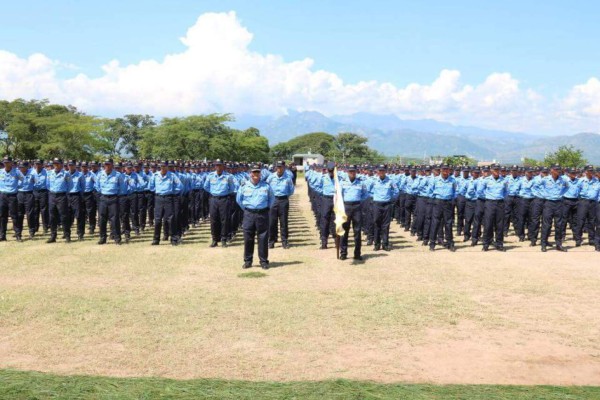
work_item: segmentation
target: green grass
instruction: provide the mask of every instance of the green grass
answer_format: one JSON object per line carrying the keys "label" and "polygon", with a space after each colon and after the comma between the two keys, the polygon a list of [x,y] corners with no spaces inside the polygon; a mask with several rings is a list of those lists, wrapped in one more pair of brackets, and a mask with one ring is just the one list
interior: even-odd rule
{"label": "green grass", "polygon": [[292,382],[286,383],[235,381],[203,379],[193,380],[175,380],[156,378],[119,378],[84,376],[60,376],[35,372],[26,372],[10,370],[0,370],[0,399],[183,399],[318,399],[478,399],[485,400],[508,399],[600,399],[600,387],[511,386],[491,385],[438,385],[416,384],[382,384],[345,380],[337,380],[314,382]]}

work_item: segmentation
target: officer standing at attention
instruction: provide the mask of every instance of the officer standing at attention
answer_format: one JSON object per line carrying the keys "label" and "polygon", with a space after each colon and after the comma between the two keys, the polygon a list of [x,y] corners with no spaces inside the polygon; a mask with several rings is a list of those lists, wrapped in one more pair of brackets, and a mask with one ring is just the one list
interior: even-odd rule
{"label": "officer standing at attention", "polygon": [[81,172],[84,179],[83,208],[85,212],[85,218],[88,222],[89,226],[89,234],[94,235],[96,226],[97,208],[97,204],[95,188],[96,178],[96,174],[89,170],[89,166],[88,162],[82,162],[81,167]]}
{"label": "officer standing at attention", "polygon": [[66,243],[71,243],[71,219],[69,213],[69,205],[67,195],[71,188],[71,178],[69,172],[64,170],[62,160],[54,157],[53,162],[54,169],[49,172],[47,176],[47,186],[49,193],[49,210],[51,235],[46,243],[56,243],[59,218],[61,222]]}
{"label": "officer standing at attention", "polygon": [[98,242],[99,246],[107,243],[107,223],[110,218],[111,232],[111,238],[115,239],[115,244],[120,245],[121,241],[120,216],[119,209],[119,195],[123,190],[124,183],[122,175],[114,169],[114,164],[112,159],[107,159],[104,163],[104,169],[98,173],[96,181],[96,190],[99,194],[99,232],[100,238]]}
{"label": "officer standing at attention", "polygon": [[315,190],[320,196],[320,218],[319,222],[320,230],[321,245],[320,249],[327,249],[329,235],[335,236],[334,227],[333,197],[335,192],[334,175],[335,164],[333,162],[329,162],[326,167],[327,173],[322,175],[315,183]]}
{"label": "officer standing at attention", "polygon": [[255,235],[258,235],[258,252],[261,268],[265,270],[269,268],[268,251],[269,219],[269,210],[274,202],[274,194],[270,185],[261,180],[261,170],[260,165],[256,164],[251,167],[250,180],[240,187],[236,196],[236,201],[240,208],[244,210],[243,222],[244,244],[244,260],[243,269],[250,268],[252,265],[254,251]]}
{"label": "officer standing at attention", "polygon": [[13,222],[13,227],[18,242],[22,241],[21,236],[21,231],[18,225],[18,206],[17,195],[19,183],[25,179],[24,175],[20,171],[13,167],[12,157],[5,156],[3,162],[4,168],[0,169],[0,241],[6,241],[6,236],[8,224],[8,217],[10,216]]}
{"label": "officer standing at attention", "polygon": [[347,218],[346,222],[342,226],[344,230],[344,234],[341,239],[340,248],[340,259],[343,260],[347,259],[350,225],[352,224],[354,239],[354,260],[362,260],[361,251],[361,246],[362,240],[361,236],[362,224],[362,203],[368,198],[369,194],[366,184],[361,180],[357,178],[357,165],[350,165],[347,171],[348,175],[346,179],[340,181],[341,188],[345,211]]}
{"label": "officer standing at attention", "polygon": [[373,201],[372,210],[374,229],[374,251],[380,250],[382,245],[385,251],[390,251],[391,247],[389,243],[389,232],[391,220],[391,207],[393,203],[399,195],[399,191],[397,186],[386,174],[387,167],[383,163],[377,167],[378,177],[374,178],[370,189]]}
{"label": "officer standing at attention", "polygon": [[[22,161],[19,166],[19,170],[24,176],[23,180],[19,181],[19,185],[17,198],[18,202],[18,221],[16,222],[20,231],[23,232],[23,222],[26,215],[29,231],[29,238],[32,239],[35,233],[34,212],[34,202],[33,189],[35,182],[35,178],[30,167],[29,162],[25,161]],[[17,241],[22,241],[21,237],[17,236]]]}
{"label": "officer standing at attention", "polygon": [[590,165],[585,167],[585,174],[579,181],[580,188],[575,227],[574,232],[575,241],[577,247],[581,246],[583,239],[583,231],[586,221],[588,221],[588,233],[589,245],[594,245],[595,241],[595,235],[600,234],[600,232],[595,232],[594,222],[596,222],[597,192],[597,188],[600,184],[594,174],[594,167]]}
{"label": "officer standing at attention", "polygon": [[70,226],[72,226],[76,218],[77,221],[77,235],[79,241],[83,241],[85,226],[85,212],[83,202],[83,193],[85,186],[85,178],[82,173],[76,169],[76,164],[75,160],[69,160],[68,165],[69,173],[71,184],[67,194],[70,222]]}
{"label": "officer standing at attention", "polygon": [[567,177],[561,174],[561,169],[559,165],[553,165],[549,175],[540,180],[538,184],[544,199],[542,218],[541,247],[541,252],[546,252],[553,221],[554,225],[556,245],[557,251],[566,252],[567,250],[562,244],[563,209],[562,204],[562,199],[570,184]]}
{"label": "officer standing at attention", "polygon": [[152,245],[159,245],[160,241],[161,228],[164,225],[165,230],[171,228],[171,244],[175,246],[179,244],[179,238],[176,231],[180,228],[173,222],[174,214],[174,202],[179,201],[178,197],[182,190],[182,184],[177,175],[173,172],[168,170],[169,163],[165,160],[161,165],[160,171],[153,174],[150,178],[149,190],[155,193],[154,204],[154,235]]}
{"label": "officer standing at attention", "polygon": [[431,184],[431,189],[433,205],[431,226],[429,236],[429,247],[430,251],[434,251],[440,226],[443,224],[445,237],[445,247],[453,252],[456,251],[453,239],[452,225],[453,221],[453,202],[457,195],[457,182],[455,177],[450,174],[450,167],[447,165],[442,165],[440,175],[434,178]]}
{"label": "officer standing at attention", "polygon": [[294,192],[294,185],[291,177],[285,175],[285,163],[279,160],[276,164],[276,172],[268,177],[266,181],[273,191],[275,198],[274,202],[270,210],[269,221],[270,219],[269,236],[269,248],[273,248],[278,236],[278,221],[281,232],[282,248],[289,249],[288,234],[289,202],[289,198]]}
{"label": "officer standing at attention", "polygon": [[505,199],[507,191],[507,179],[500,175],[500,166],[496,164],[491,166],[491,175],[482,181],[482,190],[485,196],[484,219],[483,246],[482,251],[488,251],[490,245],[495,235],[495,248],[502,252],[506,251],[503,245],[504,233]]}
{"label": "officer standing at attention", "polygon": [[204,190],[210,195],[209,204],[209,211],[211,222],[211,228],[212,242],[210,247],[217,247],[220,239],[223,247],[227,247],[227,240],[229,232],[229,223],[231,214],[229,199],[230,195],[235,191],[235,187],[232,175],[225,171],[223,161],[219,159],[214,161],[215,171],[211,172],[206,178],[204,185]]}
{"label": "officer standing at attention", "polygon": [[33,190],[34,200],[34,231],[36,234],[39,230],[40,222],[40,215],[42,221],[43,229],[43,233],[47,233],[49,229],[48,200],[48,193],[46,181],[47,177],[47,173],[42,160],[36,160],[34,163],[34,167],[32,171],[35,181]]}

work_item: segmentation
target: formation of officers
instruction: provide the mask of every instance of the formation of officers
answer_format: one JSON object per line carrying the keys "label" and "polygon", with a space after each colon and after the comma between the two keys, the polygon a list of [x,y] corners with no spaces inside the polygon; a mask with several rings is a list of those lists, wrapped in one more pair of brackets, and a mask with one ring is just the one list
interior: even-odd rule
{"label": "formation of officers", "polygon": [[[482,251],[488,251],[492,245],[496,250],[505,251],[504,240],[511,225],[520,242],[528,241],[533,248],[540,242],[542,252],[546,252],[551,245],[549,241],[553,229],[556,251],[568,251],[562,243],[566,240],[567,228],[571,230],[577,247],[582,245],[587,233],[587,244],[600,250],[600,170],[588,165],[582,169],[563,169],[558,165],[547,168],[502,167],[498,165],[480,168],[466,166],[452,169],[449,165],[423,166],[349,166],[340,166],[338,172],[347,218],[340,247],[340,259],[347,259],[349,231],[352,225],[354,241],[354,259],[361,259],[362,233],[366,235],[367,246],[374,245],[373,250],[390,251],[389,232],[392,220],[396,220],[399,225],[432,251],[439,245],[451,251],[456,251],[453,229],[456,223],[456,234],[472,246],[482,245]],[[327,249],[329,237],[334,235],[334,163],[312,166],[306,174],[309,195],[321,237],[321,249]]]}
{"label": "formation of officers", "polygon": [[[288,169],[284,162],[277,162],[271,171],[261,164],[225,163],[221,160],[192,163],[171,161],[122,163],[108,159],[101,163],[69,160],[65,163],[57,157],[46,163],[42,160],[13,162],[10,157],[4,157],[0,165],[0,242],[7,240],[8,219],[11,218],[16,240],[22,243],[24,226],[26,220],[30,240],[40,233],[49,234],[48,243],[57,242],[59,226],[65,243],[71,242],[74,229],[78,240],[83,240],[86,233],[93,236],[99,227],[99,245],[105,245],[109,239],[117,245],[130,242],[132,234],[138,236],[148,226],[154,230],[152,245],[159,245],[161,238],[175,246],[180,244],[189,228],[210,220],[212,241],[209,247],[228,246],[241,227],[244,237],[244,269],[252,266],[255,238],[258,237],[258,252],[261,268],[269,268],[268,251],[280,240],[284,249],[289,248],[288,230],[289,198],[294,192],[297,171],[293,164]],[[110,223],[110,235],[107,230]]]}

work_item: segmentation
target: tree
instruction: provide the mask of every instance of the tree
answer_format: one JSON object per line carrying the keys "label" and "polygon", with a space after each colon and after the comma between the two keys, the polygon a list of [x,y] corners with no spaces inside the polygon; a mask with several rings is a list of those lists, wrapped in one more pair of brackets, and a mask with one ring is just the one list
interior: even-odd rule
{"label": "tree", "polygon": [[366,143],[369,140],[365,137],[354,133],[339,133],[335,138],[335,147],[342,159],[342,163],[345,163],[347,158],[351,156],[356,159],[363,158],[370,150]]}
{"label": "tree", "polygon": [[545,158],[543,163],[547,165],[558,164],[562,167],[573,167],[577,168],[585,166],[587,164],[587,160],[583,156],[583,150],[577,149],[571,145],[568,146],[564,145],[559,147],[557,151],[549,154]]}
{"label": "tree", "polygon": [[476,161],[473,159],[466,156],[447,156],[443,158],[443,164],[446,164],[450,166],[474,165]]}
{"label": "tree", "polygon": [[541,166],[545,163],[543,162],[532,158],[524,157],[522,160],[524,166],[527,167],[534,167]]}

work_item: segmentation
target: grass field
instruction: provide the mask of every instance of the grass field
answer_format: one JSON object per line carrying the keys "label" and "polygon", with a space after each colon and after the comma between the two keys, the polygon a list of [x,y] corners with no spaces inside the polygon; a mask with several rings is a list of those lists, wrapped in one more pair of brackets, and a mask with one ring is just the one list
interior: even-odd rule
{"label": "grass field", "polygon": [[[93,237],[81,243],[46,245],[43,237],[23,243],[0,243],[0,369],[0,398],[51,398],[55,397],[130,398],[202,394],[235,398],[254,397],[258,390],[264,398],[306,397],[353,398],[404,397],[439,398],[443,395],[465,398],[600,398],[597,388],[486,386],[490,385],[600,385],[600,257],[587,246],[563,254],[553,251],[543,253],[507,239],[508,253],[486,252],[460,244],[456,254],[443,250],[432,253],[394,226],[392,253],[365,251],[365,263],[335,260],[335,250],[317,251],[318,240],[302,181],[292,201],[291,250],[277,248],[269,253],[273,269],[242,271],[242,240],[227,248],[208,249],[209,233],[207,225],[192,231],[181,246],[151,246],[149,233],[124,246],[97,246]],[[60,376],[18,372],[13,370],[35,370]],[[171,381],[162,379],[204,379],[199,381]],[[128,377],[160,377],[127,380]],[[452,384],[476,386],[437,386]]]}

